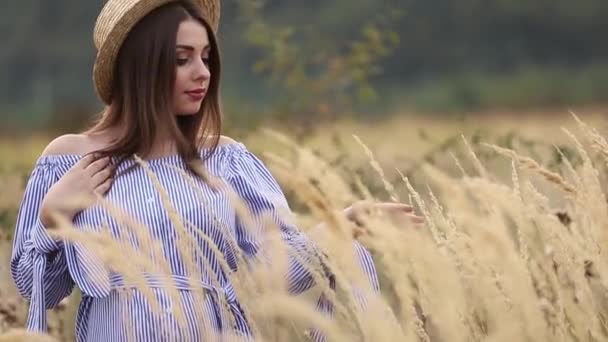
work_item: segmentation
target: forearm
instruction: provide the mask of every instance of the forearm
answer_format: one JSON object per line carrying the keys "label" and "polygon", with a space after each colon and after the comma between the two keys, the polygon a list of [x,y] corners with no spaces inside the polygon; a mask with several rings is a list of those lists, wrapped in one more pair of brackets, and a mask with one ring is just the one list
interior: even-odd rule
{"label": "forearm", "polygon": [[79,211],[78,209],[74,208],[64,205],[64,207],[60,208],[47,203],[44,199],[41,205],[39,216],[39,219],[43,226],[47,228],[47,229],[51,229],[57,226],[56,218],[58,214],[69,222],[73,221],[73,219]]}

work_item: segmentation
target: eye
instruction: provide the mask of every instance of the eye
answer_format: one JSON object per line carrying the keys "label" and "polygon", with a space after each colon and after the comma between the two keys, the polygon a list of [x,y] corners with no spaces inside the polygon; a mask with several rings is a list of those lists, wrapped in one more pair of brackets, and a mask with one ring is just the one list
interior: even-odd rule
{"label": "eye", "polygon": [[210,58],[208,57],[203,57],[202,60],[204,64],[208,66],[210,62]]}
{"label": "eye", "polygon": [[188,62],[188,58],[177,58],[176,63],[177,61],[177,65],[181,66],[184,65]]}

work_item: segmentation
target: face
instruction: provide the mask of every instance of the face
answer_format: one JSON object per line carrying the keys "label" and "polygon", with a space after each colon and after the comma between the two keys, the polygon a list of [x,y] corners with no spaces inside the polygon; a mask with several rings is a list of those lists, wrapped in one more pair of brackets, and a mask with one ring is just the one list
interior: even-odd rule
{"label": "face", "polygon": [[189,19],[181,23],[178,29],[176,40],[176,72],[175,83],[173,93],[173,99],[174,113],[177,115],[192,115],[198,113],[206,95],[210,80],[209,59],[209,52],[210,48],[208,35],[205,27],[193,19]]}

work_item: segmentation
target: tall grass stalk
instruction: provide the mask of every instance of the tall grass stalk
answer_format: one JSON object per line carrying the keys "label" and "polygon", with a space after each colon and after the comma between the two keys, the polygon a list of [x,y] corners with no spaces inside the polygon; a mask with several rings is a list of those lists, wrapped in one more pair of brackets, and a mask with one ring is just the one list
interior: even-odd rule
{"label": "tall grass stalk", "polygon": [[[417,227],[402,217],[371,210],[357,226],[348,220],[342,210],[345,203],[376,198],[359,175],[346,175],[310,151],[277,134],[269,137],[286,147],[287,155],[268,154],[266,159],[280,183],[305,205],[307,218],[282,212],[254,215],[233,191],[219,180],[206,179],[229,198],[249,234],[259,239],[262,251],[256,256],[237,254],[237,272],[221,261],[221,269],[231,281],[257,341],[306,341],[314,328],[333,341],[603,341],[608,339],[608,261],[604,247],[608,242],[608,209],[602,178],[608,159],[608,144],[605,139],[575,116],[581,135],[565,131],[582,163],[572,163],[564,159],[563,170],[551,170],[514,150],[492,145],[484,146],[511,160],[510,180],[502,182],[487,169],[467,142],[463,142],[476,175],[465,172],[465,162],[453,157],[462,176],[454,177],[432,165],[422,167],[428,186],[420,190],[403,174],[400,182],[393,184],[386,179],[382,166],[359,138],[355,138],[380,178],[389,200],[398,201],[398,188],[403,188],[425,220],[424,228]],[[122,274],[130,287],[140,290],[155,311],[162,311],[155,291],[166,291],[171,300],[176,319],[185,321],[178,291],[169,280],[170,269],[161,248],[146,226],[104,200],[99,203],[124,230],[114,236],[107,227],[76,228],[65,219],[53,235],[82,246],[87,252],[87,257],[101,269]],[[153,172],[139,159],[154,183],[177,233],[180,258],[185,264],[192,289],[196,289],[204,273],[212,271],[200,268],[203,255],[200,242],[207,244],[218,259],[223,260],[222,250],[206,232],[179,217]],[[286,278],[290,259],[302,263],[317,285],[298,296],[289,293]],[[380,293],[373,291],[356,258],[353,243],[356,238],[374,257],[381,287]],[[285,234],[277,220],[288,222],[323,222],[319,225],[301,225],[296,238],[309,242],[309,247],[293,248],[285,243]],[[229,331],[217,331],[200,322],[208,340],[241,341],[244,337]],[[333,305],[332,315],[317,309],[317,300],[321,294]],[[144,273],[157,275],[165,280],[160,289],[150,287]],[[231,324],[230,303],[223,302],[221,315]],[[181,176],[194,188],[199,184],[194,176],[184,171]],[[200,192],[201,210],[215,214]],[[202,303],[209,294],[201,288],[196,294]],[[548,193],[542,182],[557,188],[558,192]],[[217,229],[230,232],[216,217]],[[329,286],[328,272],[334,276],[335,286]],[[235,238],[228,236],[230,244],[237,250]],[[107,282],[103,272],[96,282]],[[592,155],[602,156],[598,162]]]}

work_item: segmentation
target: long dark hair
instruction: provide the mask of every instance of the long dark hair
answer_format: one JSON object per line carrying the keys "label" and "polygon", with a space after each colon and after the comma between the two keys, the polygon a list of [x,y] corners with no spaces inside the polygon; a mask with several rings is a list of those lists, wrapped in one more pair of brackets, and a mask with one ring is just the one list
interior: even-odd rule
{"label": "long dark hair", "polygon": [[[199,8],[187,1],[176,1],[160,7],[149,13],[131,30],[120,49],[116,62],[112,90],[111,103],[86,133],[95,133],[111,128],[120,127],[122,133],[118,139],[102,150],[94,152],[101,156],[118,157],[121,162],[135,154],[146,157],[150,152],[154,141],[158,136],[160,127],[168,131],[176,145],[177,151],[184,161],[192,168],[193,162],[201,161],[199,150],[204,146],[210,147],[202,159],[207,159],[218,147],[222,125],[219,92],[221,65],[218,45],[213,30],[201,14]],[[191,115],[173,115],[173,92],[176,68],[176,37],[180,23],[189,19],[195,19],[206,28],[209,38],[209,66],[211,77],[206,96],[198,113]]]}

